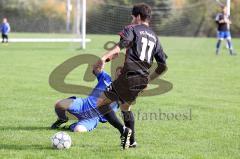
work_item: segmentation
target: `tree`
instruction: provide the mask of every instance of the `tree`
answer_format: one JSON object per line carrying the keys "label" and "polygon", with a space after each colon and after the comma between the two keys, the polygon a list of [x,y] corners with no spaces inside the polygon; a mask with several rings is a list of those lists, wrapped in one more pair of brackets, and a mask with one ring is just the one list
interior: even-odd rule
{"label": "tree", "polygon": [[11,23],[11,27],[13,31],[24,32],[59,32],[65,30],[65,5],[63,1],[59,0],[28,0],[30,1],[22,0],[0,0],[0,14],[2,17],[6,17],[8,18],[10,23]]}
{"label": "tree", "polygon": [[[117,0],[119,1],[113,0],[102,0],[105,2],[99,6],[95,6],[88,14],[87,23],[88,32],[95,33],[115,33],[119,32],[122,28],[123,26],[128,25],[131,21],[131,17],[130,17],[132,5],[136,3],[140,3],[143,1],[141,0]],[[166,18],[170,15],[172,2],[171,1],[161,0],[145,0],[144,2],[152,6],[153,12],[153,23],[150,25],[155,25],[154,22],[156,17],[158,23],[161,18],[162,17]],[[101,26],[95,25],[92,24],[100,24],[101,22]]]}
{"label": "tree", "polygon": [[239,22],[240,17],[239,8],[240,0],[232,0],[231,9],[231,17],[232,21],[231,30],[233,35],[239,37],[240,35],[240,20]]}

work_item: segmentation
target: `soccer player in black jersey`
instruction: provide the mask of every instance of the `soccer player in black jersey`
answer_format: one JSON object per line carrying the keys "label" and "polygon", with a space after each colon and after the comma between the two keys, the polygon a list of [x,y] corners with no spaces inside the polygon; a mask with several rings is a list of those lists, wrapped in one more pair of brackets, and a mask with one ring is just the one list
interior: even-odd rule
{"label": "soccer player in black jersey", "polygon": [[229,50],[230,55],[236,55],[233,51],[233,49],[231,39],[230,29],[231,21],[229,17],[229,15],[227,15],[227,6],[223,6],[222,9],[222,13],[217,14],[215,21],[216,21],[218,28],[217,27],[218,33],[218,41],[216,47],[216,55],[220,54],[219,53],[220,48],[221,44],[221,40],[222,42],[225,38],[227,41],[227,42]]}
{"label": "soccer player in black jersey", "polygon": [[[149,23],[151,18],[151,9],[148,5],[144,3],[140,3],[133,6],[132,13],[132,24],[126,27],[119,33],[120,37],[119,43],[111,50],[104,55],[98,62],[99,65],[104,66],[105,63],[117,57],[121,49],[126,48],[126,55],[125,60],[121,74],[107,89],[100,97],[97,103],[99,111],[101,112],[111,125],[118,129],[121,135],[121,145],[122,149],[127,149],[131,145],[130,140],[132,133],[134,133],[134,119],[133,115],[131,111],[129,111],[131,105],[135,100],[140,92],[147,87],[149,81],[153,80],[163,73],[167,69],[166,62],[166,56],[161,46],[158,38],[154,31],[149,27]],[[121,105],[121,109],[123,112],[124,122],[125,126],[120,122],[115,113],[109,106],[113,101],[118,101]],[[154,58],[157,62],[158,66],[153,73],[149,74],[149,70],[152,64]]]}

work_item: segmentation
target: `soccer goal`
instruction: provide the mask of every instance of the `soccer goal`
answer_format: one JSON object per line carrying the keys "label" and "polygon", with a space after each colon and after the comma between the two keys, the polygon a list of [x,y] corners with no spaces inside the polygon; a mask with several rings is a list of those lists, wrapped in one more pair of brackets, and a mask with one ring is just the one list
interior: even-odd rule
{"label": "soccer goal", "polygon": [[[27,1],[21,1],[20,8],[29,7],[28,10],[21,11],[19,15],[12,16],[8,17],[13,32],[10,36],[9,42],[44,42],[48,43],[69,42],[79,43],[82,49],[86,49],[86,43],[92,41],[86,38],[86,0],[67,0],[65,1],[53,1],[50,3],[48,3],[52,1],[36,1],[34,4]],[[36,10],[33,8],[38,8]]]}

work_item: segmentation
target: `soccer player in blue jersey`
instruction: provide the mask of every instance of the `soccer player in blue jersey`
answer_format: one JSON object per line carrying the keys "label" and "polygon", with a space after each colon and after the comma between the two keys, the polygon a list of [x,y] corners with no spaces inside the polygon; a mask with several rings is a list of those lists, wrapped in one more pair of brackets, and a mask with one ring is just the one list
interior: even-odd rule
{"label": "soccer player in blue jersey", "polygon": [[223,6],[222,9],[222,13],[217,14],[216,18],[215,20],[218,26],[217,31],[219,32],[217,32],[218,34],[217,35],[218,39],[216,47],[216,55],[218,55],[220,50],[221,42],[225,39],[226,39],[228,46],[230,55],[237,55],[233,52],[233,48],[231,40],[231,36],[230,29],[231,21],[229,17],[229,15],[227,15],[227,6]]}
{"label": "soccer player in blue jersey", "polygon": [[[99,122],[103,123],[107,122],[107,121],[97,109],[97,100],[99,97],[106,89],[112,83],[112,79],[111,78],[103,69],[104,66],[100,66],[96,63],[93,68],[93,73],[97,78],[98,82],[94,89],[93,90],[87,98],[78,98],[74,96],[69,98],[57,101],[55,105],[55,111],[58,117],[57,121],[52,124],[51,129],[55,129],[59,128],[62,124],[68,122],[68,118],[66,115],[66,111],[68,112],[77,118],[78,118],[78,122],[74,123],[69,127],[71,131],[76,132],[84,132],[91,131],[96,128]],[[133,133],[130,138],[130,142],[129,146],[130,148],[134,148],[137,146],[137,142],[135,141],[134,128],[134,118],[132,113],[130,109],[128,111],[122,110],[122,115],[125,123],[127,121],[126,127],[130,122]],[[116,112],[119,106],[116,102],[113,102],[110,106],[112,111]],[[119,77],[121,74],[122,67],[117,67],[115,74],[115,79]]]}
{"label": "soccer player in blue jersey", "polygon": [[[94,65],[93,69],[93,73],[97,78],[98,82],[97,84],[93,90],[87,98],[78,98],[74,96],[69,98],[57,101],[55,105],[55,111],[58,117],[57,121],[52,124],[51,129],[55,129],[59,128],[62,124],[67,122],[68,121],[68,117],[66,115],[66,111],[67,111],[78,119],[78,122],[74,123],[75,124],[70,125],[70,129],[75,132],[85,132],[90,131],[97,127],[98,123],[100,122],[104,123],[108,121],[99,113],[98,112],[96,108],[96,103],[99,96],[111,83],[112,81],[110,76],[104,71],[96,65]],[[116,102],[111,105],[111,108],[115,111],[117,111],[118,105]],[[121,67],[116,68],[116,72],[115,76],[118,77],[121,72]]]}
{"label": "soccer player in blue jersey", "polygon": [[7,18],[3,18],[3,22],[0,26],[0,28],[2,35],[2,42],[3,44],[5,39],[7,40],[4,42],[8,43],[8,35],[11,29],[9,24],[7,20]]}

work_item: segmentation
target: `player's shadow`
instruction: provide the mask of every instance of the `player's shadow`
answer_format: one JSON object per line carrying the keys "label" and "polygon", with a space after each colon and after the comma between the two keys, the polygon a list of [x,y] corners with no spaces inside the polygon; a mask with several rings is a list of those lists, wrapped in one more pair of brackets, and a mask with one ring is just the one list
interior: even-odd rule
{"label": "player's shadow", "polygon": [[0,144],[0,150],[39,150],[48,149],[52,149],[52,147],[44,145],[28,144],[30,145],[23,145],[19,144],[21,145],[15,144]]}
{"label": "player's shadow", "polygon": [[50,127],[46,127],[32,126],[18,126],[14,127],[8,126],[0,126],[0,131],[3,130],[14,130],[15,131],[20,130],[18,131],[23,130],[27,131],[42,130],[50,130]]}

